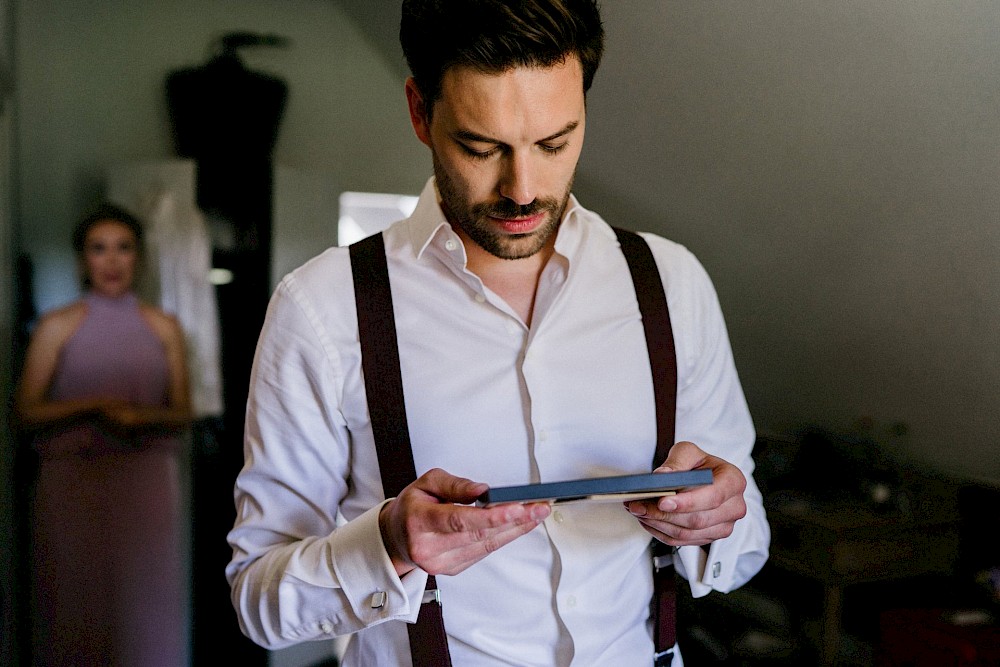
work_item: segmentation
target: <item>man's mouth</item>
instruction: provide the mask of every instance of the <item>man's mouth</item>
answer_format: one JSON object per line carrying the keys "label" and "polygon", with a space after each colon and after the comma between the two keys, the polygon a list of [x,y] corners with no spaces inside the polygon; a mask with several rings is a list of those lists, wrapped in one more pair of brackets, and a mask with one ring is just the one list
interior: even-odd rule
{"label": "man's mouth", "polygon": [[492,219],[502,227],[504,231],[510,234],[523,234],[532,232],[544,221],[545,215],[544,211],[530,216],[513,218],[497,217],[491,216]]}

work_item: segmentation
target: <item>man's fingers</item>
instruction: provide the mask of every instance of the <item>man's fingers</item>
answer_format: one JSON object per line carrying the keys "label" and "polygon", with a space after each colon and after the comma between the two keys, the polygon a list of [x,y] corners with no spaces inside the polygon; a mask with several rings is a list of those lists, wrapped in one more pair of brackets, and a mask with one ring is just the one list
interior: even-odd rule
{"label": "man's fingers", "polygon": [[548,515],[546,511],[542,512],[519,514],[516,522],[504,522],[498,525],[476,531],[456,533],[449,549],[440,550],[435,554],[430,554],[425,562],[420,565],[427,573],[452,575],[458,573],[492,553],[534,529],[543,518],[541,514]]}
{"label": "man's fingers", "polygon": [[475,507],[471,504],[488,489],[488,485],[452,475],[441,469],[430,469],[387,505],[384,520],[379,522],[391,557],[397,562],[416,566],[432,574],[454,574],[533,529],[551,513],[550,507],[546,503],[500,505],[488,508]]}
{"label": "man's fingers", "polygon": [[440,505],[428,508],[426,514],[421,517],[419,531],[436,535],[441,542],[447,546],[466,544],[484,540],[496,533],[518,528],[525,528],[521,534],[530,530],[549,515],[550,509],[547,504],[536,503],[529,505],[513,504],[487,508],[453,505]]}
{"label": "man's fingers", "polygon": [[452,475],[439,468],[433,468],[425,473],[414,483],[415,487],[439,499],[449,503],[467,504],[473,502],[489,488],[487,484]]}
{"label": "man's fingers", "polygon": [[690,470],[704,466],[706,457],[706,453],[693,443],[688,441],[681,441],[674,444],[669,451],[666,460],[655,470],[660,472],[671,471],[683,471]]}
{"label": "man's fingers", "polygon": [[441,573],[454,574],[533,529],[550,514],[550,508],[545,504],[520,505],[514,504],[488,508],[442,504],[428,507],[419,515],[409,515],[406,532],[407,551],[412,562],[431,574]]}
{"label": "man's fingers", "polygon": [[647,505],[642,508],[635,507],[629,509],[645,529],[658,539],[674,546],[697,545],[724,538],[732,534],[736,522],[746,514],[746,505],[741,496],[736,496],[729,499],[719,507],[708,511],[664,513],[657,508],[651,508]]}

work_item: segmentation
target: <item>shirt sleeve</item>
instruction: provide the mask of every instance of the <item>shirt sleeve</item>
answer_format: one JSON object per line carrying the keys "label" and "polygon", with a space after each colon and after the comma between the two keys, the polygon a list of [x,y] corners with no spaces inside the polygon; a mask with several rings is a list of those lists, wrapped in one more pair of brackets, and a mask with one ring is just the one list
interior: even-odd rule
{"label": "shirt sleeve", "polygon": [[689,251],[663,239],[647,236],[656,257],[667,292],[678,362],[678,379],[676,440],[693,442],[704,450],[739,467],[748,481],[744,496],[747,507],[747,515],[736,523],[731,536],[713,542],[707,555],[700,547],[681,547],[675,555],[675,565],[682,576],[688,580],[694,597],[701,597],[712,591],[729,592],[745,584],[762,568],[769,555],[770,531],[760,492],[753,477],[754,465],[752,454],[756,433],[738,375],[723,315],[716,291],[705,269]]}
{"label": "shirt sleeve", "polygon": [[370,498],[369,509],[347,522],[339,510],[348,492],[351,437],[340,409],[344,381],[336,348],[291,276],[282,281],[271,300],[256,352],[247,407],[243,468],[237,478],[234,496],[238,516],[228,538],[234,554],[225,571],[242,631],[259,645],[274,649],[304,641],[343,635],[392,619],[415,620],[427,575],[417,570],[399,579],[382,542],[377,521],[383,498]]}

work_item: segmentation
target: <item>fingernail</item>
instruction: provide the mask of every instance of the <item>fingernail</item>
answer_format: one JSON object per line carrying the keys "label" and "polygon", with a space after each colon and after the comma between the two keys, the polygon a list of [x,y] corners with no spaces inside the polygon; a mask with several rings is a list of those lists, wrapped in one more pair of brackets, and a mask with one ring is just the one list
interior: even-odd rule
{"label": "fingernail", "polygon": [[668,498],[659,500],[661,501],[658,504],[659,509],[666,512],[672,512],[677,508],[677,504],[675,500]]}

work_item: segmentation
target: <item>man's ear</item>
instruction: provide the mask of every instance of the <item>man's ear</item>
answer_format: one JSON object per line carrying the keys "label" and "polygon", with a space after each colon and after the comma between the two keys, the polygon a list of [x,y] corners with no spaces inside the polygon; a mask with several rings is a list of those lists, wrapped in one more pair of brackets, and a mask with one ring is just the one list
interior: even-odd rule
{"label": "man's ear", "polygon": [[413,77],[408,77],[405,83],[405,90],[411,122],[414,130],[419,140],[429,147],[431,146],[430,133],[430,124],[427,115],[423,97],[414,81]]}

